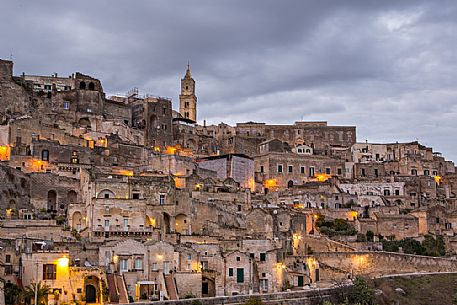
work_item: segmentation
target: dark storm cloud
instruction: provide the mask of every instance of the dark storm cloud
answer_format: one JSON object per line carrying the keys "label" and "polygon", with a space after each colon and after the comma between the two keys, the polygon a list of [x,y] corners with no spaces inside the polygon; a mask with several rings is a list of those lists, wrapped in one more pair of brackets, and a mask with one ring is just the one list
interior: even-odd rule
{"label": "dark storm cloud", "polygon": [[359,141],[379,142],[408,141],[416,139],[441,151],[449,158],[457,160],[457,144],[454,139],[457,131],[457,3],[453,1],[336,1],[245,1],[111,1],[17,1],[1,1],[0,20],[0,57],[8,59],[12,53],[15,64],[15,73],[42,74],[69,74],[79,71],[101,79],[106,92],[123,94],[134,86],[143,92],[172,97],[177,108],[179,85],[187,60],[191,62],[192,72],[197,81],[200,119],[213,123],[221,122],[264,121],[271,123],[289,123],[299,120],[327,120],[330,124],[357,125]]}

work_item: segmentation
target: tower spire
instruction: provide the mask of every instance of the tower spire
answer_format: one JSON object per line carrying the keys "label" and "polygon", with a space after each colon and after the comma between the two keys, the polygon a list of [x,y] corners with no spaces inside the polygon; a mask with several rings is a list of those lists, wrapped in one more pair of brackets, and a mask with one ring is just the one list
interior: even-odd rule
{"label": "tower spire", "polygon": [[185,78],[187,79],[192,78],[192,76],[190,70],[190,64],[188,60],[186,72],[184,79]]}

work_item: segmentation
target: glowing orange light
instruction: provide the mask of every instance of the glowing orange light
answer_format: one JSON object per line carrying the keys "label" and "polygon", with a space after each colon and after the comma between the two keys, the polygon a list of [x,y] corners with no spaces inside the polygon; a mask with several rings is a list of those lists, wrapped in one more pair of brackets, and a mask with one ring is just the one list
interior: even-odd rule
{"label": "glowing orange light", "polygon": [[268,179],[264,181],[264,187],[269,188],[277,187],[278,184],[276,179]]}
{"label": "glowing orange light", "polygon": [[331,176],[324,173],[319,173],[315,175],[315,179],[319,182],[324,182],[328,180]]}
{"label": "glowing orange light", "polygon": [[8,161],[10,156],[10,151],[8,146],[0,146],[0,161]]}
{"label": "glowing orange light", "polygon": [[69,258],[65,257],[64,257],[57,259],[58,265],[59,267],[64,268],[68,267],[69,263]]}
{"label": "glowing orange light", "polygon": [[175,154],[177,152],[177,148],[176,148],[172,146],[167,146],[166,149],[166,154]]}
{"label": "glowing orange light", "polygon": [[153,149],[154,152],[160,152],[160,147],[158,146],[154,146]]}
{"label": "glowing orange light", "polygon": [[435,182],[439,185],[441,183],[442,177],[440,176],[434,176],[434,178]]}

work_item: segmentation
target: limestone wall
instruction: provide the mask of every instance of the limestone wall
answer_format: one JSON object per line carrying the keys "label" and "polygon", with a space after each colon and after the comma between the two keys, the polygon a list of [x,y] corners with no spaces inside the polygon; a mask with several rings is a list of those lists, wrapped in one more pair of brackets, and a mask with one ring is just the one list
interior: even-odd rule
{"label": "limestone wall", "polygon": [[361,274],[373,277],[392,274],[396,274],[420,272],[453,272],[457,271],[457,260],[442,258],[431,257],[387,252],[321,252],[315,254],[321,268],[326,269],[337,269],[344,273],[356,275]]}

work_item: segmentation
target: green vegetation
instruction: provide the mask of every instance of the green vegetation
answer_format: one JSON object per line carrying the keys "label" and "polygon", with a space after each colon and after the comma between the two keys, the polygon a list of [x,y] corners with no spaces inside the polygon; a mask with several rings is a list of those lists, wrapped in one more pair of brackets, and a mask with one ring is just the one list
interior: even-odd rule
{"label": "green vegetation", "polygon": [[23,294],[25,301],[26,299],[28,304],[29,302],[34,300],[35,294],[35,289],[36,287],[38,304],[43,305],[47,303],[47,296],[52,293],[50,287],[44,284],[43,285],[41,281],[39,282],[35,288],[35,283],[32,283],[28,286],[24,288]]}
{"label": "green vegetation", "polygon": [[[343,305],[375,305],[375,297],[374,290],[363,277],[356,277],[353,281],[353,287],[350,291],[346,297],[344,302],[338,304]],[[338,305],[328,301],[324,301],[321,305]]]}
{"label": "green vegetation", "polygon": [[341,235],[348,236],[352,236],[357,234],[357,232],[353,226],[345,219],[334,219],[333,221],[329,220],[325,220],[325,216],[319,214],[316,223],[317,227],[318,227],[320,232],[331,237]]}
{"label": "green vegetation", "polygon": [[412,238],[405,238],[399,241],[391,240],[393,241],[385,240],[382,241],[384,251],[393,252],[398,252],[400,247],[401,247],[404,253],[411,254],[430,256],[444,256],[446,253],[444,240],[442,236],[438,236],[436,239],[430,235],[426,235],[424,240],[422,243]]}

